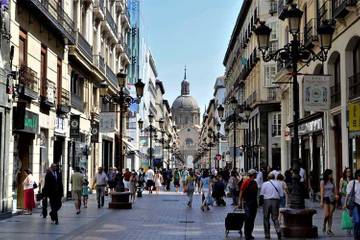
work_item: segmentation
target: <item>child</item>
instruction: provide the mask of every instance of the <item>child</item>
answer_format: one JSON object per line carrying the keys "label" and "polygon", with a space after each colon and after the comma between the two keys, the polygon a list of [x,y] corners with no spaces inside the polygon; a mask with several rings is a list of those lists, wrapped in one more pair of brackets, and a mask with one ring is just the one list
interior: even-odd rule
{"label": "child", "polygon": [[135,202],[135,197],[136,189],[137,181],[138,183],[137,175],[134,170],[131,175],[129,183],[129,187],[130,197],[132,202]]}
{"label": "child", "polygon": [[89,187],[88,185],[89,183],[87,179],[85,179],[83,183],[82,189],[82,193],[84,208],[87,208],[87,204],[89,192]]}

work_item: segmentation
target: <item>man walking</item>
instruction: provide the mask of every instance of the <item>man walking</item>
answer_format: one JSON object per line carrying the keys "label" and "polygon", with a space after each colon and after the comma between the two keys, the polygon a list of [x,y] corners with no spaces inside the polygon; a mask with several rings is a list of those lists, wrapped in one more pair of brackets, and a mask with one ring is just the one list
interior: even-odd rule
{"label": "man walking", "polygon": [[47,173],[45,177],[45,182],[43,190],[43,197],[45,198],[49,198],[50,202],[51,211],[49,214],[53,223],[57,225],[59,223],[58,218],[58,212],[61,207],[62,203],[61,198],[62,200],[63,194],[63,189],[62,178],[61,174],[58,170],[57,164],[53,163],[50,169]]}
{"label": "man walking", "polygon": [[258,189],[257,184],[255,180],[257,173],[256,169],[252,169],[248,171],[248,174],[249,178],[245,180],[244,181],[241,186],[239,200],[240,198],[240,208],[244,207],[245,215],[245,238],[246,240],[250,240],[255,239],[252,235],[253,230],[254,228],[254,224],[257,212],[258,204],[257,199]]}
{"label": "man walking", "polygon": [[75,170],[71,177],[72,189],[72,198],[74,199],[75,203],[76,214],[80,214],[81,202],[82,190],[82,186],[84,181],[84,177],[83,176],[80,172],[80,168],[79,167],[75,167]]}
{"label": "man walking", "polygon": [[181,173],[182,187],[185,188],[186,186],[186,180],[189,175],[189,172],[185,166],[183,170]]}
{"label": "man walking", "polygon": [[108,179],[105,173],[104,172],[102,167],[98,167],[98,172],[95,176],[94,181],[94,185],[96,185],[96,191],[98,207],[99,208],[104,206],[104,202],[105,188],[107,184]]}
{"label": "man walking", "polygon": [[270,239],[270,214],[278,237],[278,239],[281,239],[281,232],[280,228],[279,219],[280,197],[283,196],[283,190],[281,186],[278,181],[274,181],[275,177],[273,173],[268,174],[268,182],[263,183],[260,194],[264,198],[263,211],[264,218],[263,220],[265,236],[266,239]]}

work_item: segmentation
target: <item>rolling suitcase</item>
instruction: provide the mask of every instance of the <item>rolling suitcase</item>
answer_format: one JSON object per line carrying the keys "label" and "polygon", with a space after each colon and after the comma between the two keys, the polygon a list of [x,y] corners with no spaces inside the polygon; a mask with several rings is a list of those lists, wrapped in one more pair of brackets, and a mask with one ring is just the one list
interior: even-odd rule
{"label": "rolling suitcase", "polygon": [[242,236],[242,229],[245,218],[245,214],[243,210],[238,208],[234,208],[233,212],[228,213],[225,219],[225,232],[226,238],[228,235],[230,230],[231,231],[239,231],[240,235]]}

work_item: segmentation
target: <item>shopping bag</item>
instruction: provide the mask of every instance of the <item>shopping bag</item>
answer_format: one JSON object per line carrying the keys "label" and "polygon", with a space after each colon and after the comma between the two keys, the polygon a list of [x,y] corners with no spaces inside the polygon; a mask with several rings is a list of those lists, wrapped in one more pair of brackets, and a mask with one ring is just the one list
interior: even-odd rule
{"label": "shopping bag", "polygon": [[344,230],[351,230],[353,227],[352,219],[349,214],[348,210],[344,210],[342,214],[341,221],[341,228]]}

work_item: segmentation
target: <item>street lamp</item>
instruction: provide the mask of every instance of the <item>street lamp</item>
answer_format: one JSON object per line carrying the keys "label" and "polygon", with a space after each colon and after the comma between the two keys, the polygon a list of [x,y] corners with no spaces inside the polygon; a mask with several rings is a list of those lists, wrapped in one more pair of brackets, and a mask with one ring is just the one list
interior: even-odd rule
{"label": "street lamp", "polygon": [[[294,131],[292,139],[292,158],[293,180],[291,186],[289,186],[290,194],[290,208],[295,209],[305,209],[305,202],[303,196],[304,187],[300,182],[299,169],[300,171],[299,160],[299,138],[298,134],[299,116],[299,85],[297,79],[298,71],[298,63],[308,64],[312,61],[319,60],[323,62],[327,60],[327,54],[331,46],[332,36],[335,29],[333,22],[327,21],[322,21],[318,29],[318,33],[320,40],[320,51],[317,53],[310,49],[305,47],[300,41],[299,36],[301,19],[303,12],[299,9],[298,9],[296,4],[290,3],[290,10],[285,10],[285,16],[288,20],[289,30],[292,36],[292,40],[283,47],[272,53],[267,51],[269,47],[269,40],[271,29],[265,25],[265,22],[260,22],[260,25],[254,31],[258,39],[259,49],[265,62],[273,61],[272,60],[283,63],[291,63],[292,72],[291,74],[293,79],[292,83],[293,89],[293,125]],[[290,214],[284,215],[285,217]]]}
{"label": "street lamp", "polygon": [[[220,149],[221,133],[220,135],[221,125],[219,121],[216,126],[217,128],[217,133],[218,149],[218,155],[220,155]],[[217,170],[219,171],[220,165],[220,160],[218,159],[216,159],[217,166]]]}
{"label": "street lamp", "polygon": [[114,102],[120,106],[120,128],[119,132],[120,144],[119,146],[120,150],[120,158],[117,164],[118,169],[122,169],[123,164],[124,160],[123,147],[123,113],[126,112],[131,103],[135,102],[139,102],[143,96],[144,88],[144,82],[143,84],[140,78],[135,85],[136,89],[137,97],[136,99],[131,96],[125,88],[126,84],[126,80],[127,74],[120,71],[117,75],[118,84],[120,89],[116,95],[108,96],[108,84],[104,80],[100,85],[100,94],[102,97],[104,103]]}

